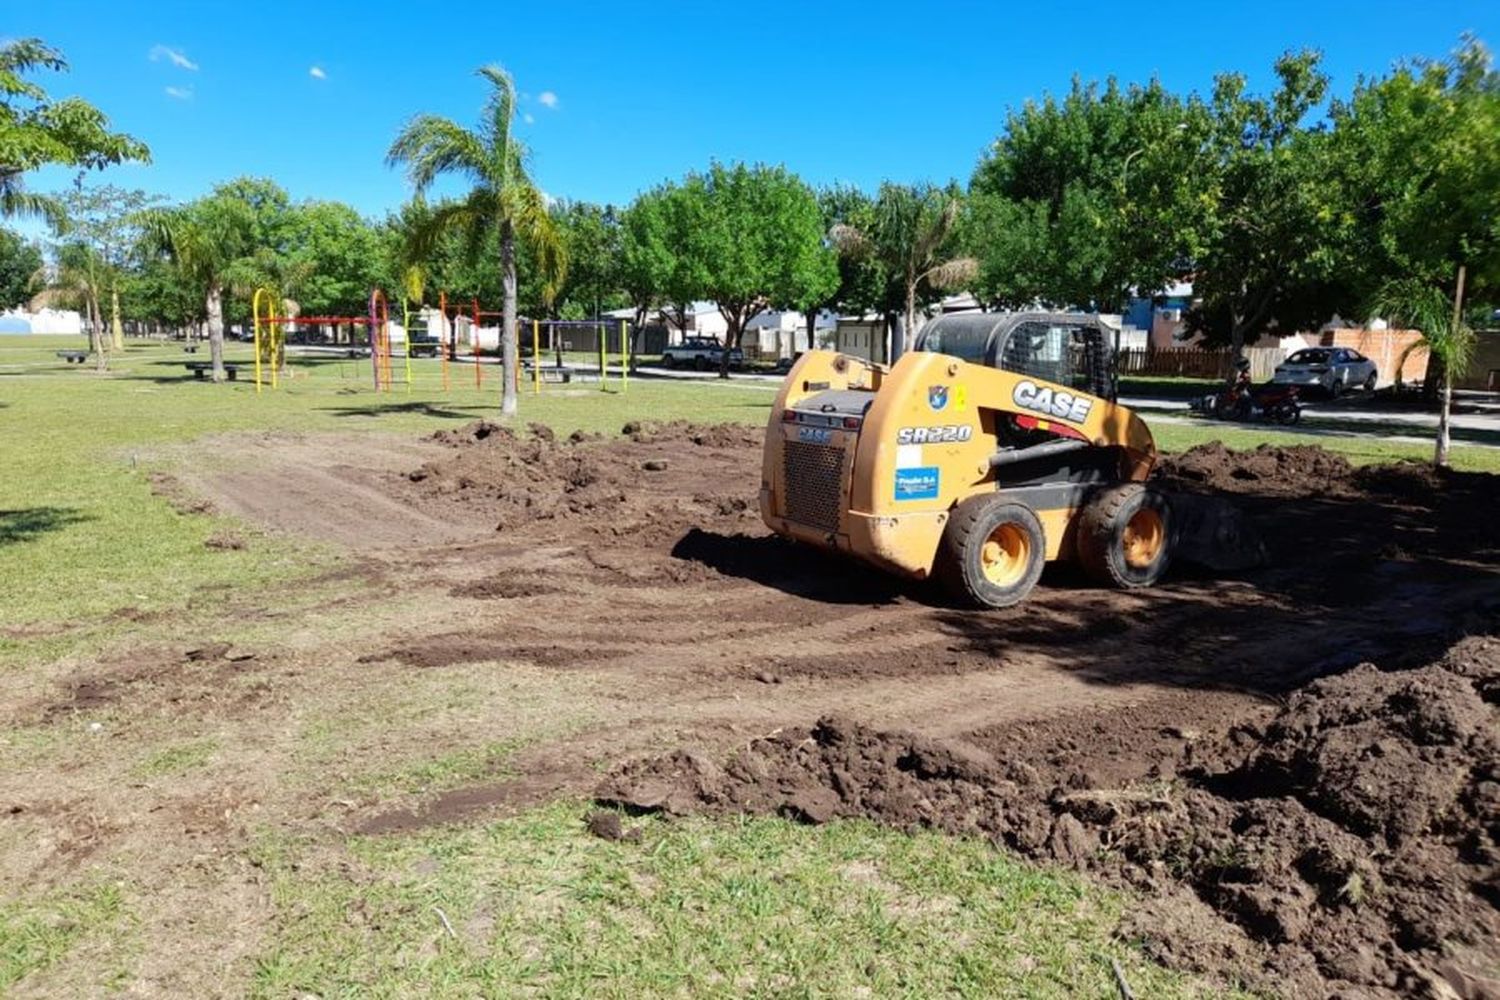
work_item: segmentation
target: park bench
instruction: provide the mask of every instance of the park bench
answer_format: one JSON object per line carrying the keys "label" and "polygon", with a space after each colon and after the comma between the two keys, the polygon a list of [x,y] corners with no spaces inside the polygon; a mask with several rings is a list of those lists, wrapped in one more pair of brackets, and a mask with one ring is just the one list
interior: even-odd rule
{"label": "park bench", "polygon": [[[201,380],[207,377],[212,372],[212,362],[194,361],[184,363],[184,367],[193,372],[195,378]],[[227,378],[232,381],[236,380],[240,365],[227,363],[223,365]]]}
{"label": "park bench", "polygon": [[56,356],[71,364],[76,363],[81,364],[85,362],[89,353],[85,351],[76,351],[64,350],[56,352]]}
{"label": "park bench", "polygon": [[[541,381],[545,383],[553,383],[566,384],[571,382],[573,373],[571,369],[552,366],[540,366]],[[523,362],[523,378],[533,378],[533,372],[537,370],[531,362]]]}

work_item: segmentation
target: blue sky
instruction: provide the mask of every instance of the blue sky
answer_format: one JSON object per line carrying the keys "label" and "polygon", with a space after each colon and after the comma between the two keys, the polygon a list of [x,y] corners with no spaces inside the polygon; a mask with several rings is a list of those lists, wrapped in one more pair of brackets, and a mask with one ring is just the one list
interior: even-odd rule
{"label": "blue sky", "polygon": [[[241,173],[274,177],[297,198],[338,198],[373,216],[395,207],[408,193],[403,177],[383,165],[383,153],[404,118],[423,110],[473,122],[486,94],[473,69],[497,61],[511,70],[523,95],[521,133],[533,151],[533,176],[553,196],[624,204],[642,189],[715,159],[782,162],[813,183],[966,178],[1012,105],[1067,88],[1072,75],[1133,81],[1158,76],[1173,90],[1206,90],[1215,72],[1238,69],[1264,87],[1272,60],[1287,48],[1321,48],[1337,93],[1346,93],[1360,74],[1381,74],[1404,56],[1445,57],[1465,30],[1500,45],[1500,1],[1449,2],[1073,3],[781,3],[731,4],[307,2],[4,0],[6,36],[39,36],[65,52],[73,71],[44,81],[55,95],[82,94],[153,148],[154,165],[111,169],[108,181],[186,199]],[[71,177],[55,171],[33,177],[35,189],[58,187]]]}

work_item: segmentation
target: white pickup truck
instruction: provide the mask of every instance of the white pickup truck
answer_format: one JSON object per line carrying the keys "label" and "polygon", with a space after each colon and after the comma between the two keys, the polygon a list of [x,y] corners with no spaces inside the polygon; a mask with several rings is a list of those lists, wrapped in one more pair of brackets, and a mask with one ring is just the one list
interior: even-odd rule
{"label": "white pickup truck", "polygon": [[[721,366],[724,347],[716,337],[687,337],[682,343],[668,346],[663,350],[662,363],[666,368],[693,368],[700,371],[710,370]],[[736,348],[729,351],[729,367],[738,369],[743,363],[743,352]]]}

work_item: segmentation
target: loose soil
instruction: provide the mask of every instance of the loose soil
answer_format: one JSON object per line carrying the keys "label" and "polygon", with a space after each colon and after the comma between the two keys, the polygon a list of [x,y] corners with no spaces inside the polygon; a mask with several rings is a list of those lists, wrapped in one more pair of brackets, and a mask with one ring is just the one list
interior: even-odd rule
{"label": "loose soil", "polygon": [[[80,816],[129,816],[92,836],[171,866],[198,856],[156,851],[203,802],[220,803],[214,852],[241,850],[254,830],[389,833],[481,818],[563,794],[590,795],[609,772],[601,797],[639,810],[780,812],[814,822],[845,815],[985,834],[1029,856],[1074,865],[1144,891],[1147,901],[1124,928],[1164,962],[1299,995],[1479,994],[1496,987],[1497,838],[1496,645],[1484,638],[1500,626],[1500,482],[1406,464],[1359,469],[1316,447],[1231,452],[1212,445],[1165,459],[1157,476],[1168,489],[1230,495],[1268,544],[1268,567],[1220,578],[1182,568],[1150,591],[1106,591],[1057,566],[1020,608],[961,612],[936,590],[770,537],[757,515],[761,431],[736,425],[632,424],[615,440],[479,422],[419,441],[372,435],[262,437],[215,451],[244,461],[193,465],[159,488],[177,504],[230,513],[255,526],[257,548],[286,536],[344,547],[345,567],[313,584],[336,595],[293,614],[263,595],[205,594],[202,606],[277,625],[253,661],[189,652],[218,639],[202,632],[64,665],[41,695],[35,680],[0,683],[0,705],[17,727],[101,717],[121,741],[145,724],[212,730],[237,751],[234,770],[158,780],[145,791],[71,760],[4,797],[20,806],[34,843],[61,839]],[[529,698],[556,683],[558,717],[547,737],[517,749],[502,775],[424,794],[336,790],[282,779],[305,752],[290,721],[318,715],[356,723],[365,692],[431,684],[451,674],[456,687],[445,703],[363,737],[355,767],[444,753],[444,740],[484,724],[462,713],[480,686],[502,680]],[[0,875],[28,885],[57,877],[57,859],[40,847]],[[184,897],[230,920],[228,905],[185,891]],[[184,632],[170,619],[149,624],[158,636]]]}

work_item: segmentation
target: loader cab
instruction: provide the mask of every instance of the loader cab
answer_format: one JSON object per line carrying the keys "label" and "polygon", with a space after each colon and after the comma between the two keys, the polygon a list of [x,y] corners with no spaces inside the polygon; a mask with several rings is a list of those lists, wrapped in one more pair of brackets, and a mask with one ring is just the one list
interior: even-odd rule
{"label": "loader cab", "polygon": [[971,313],[941,316],[923,326],[914,350],[945,354],[972,363],[1036,377],[1084,391],[1113,402],[1118,394],[1115,360],[1118,332],[1102,323],[1096,314],[1032,313]]}

